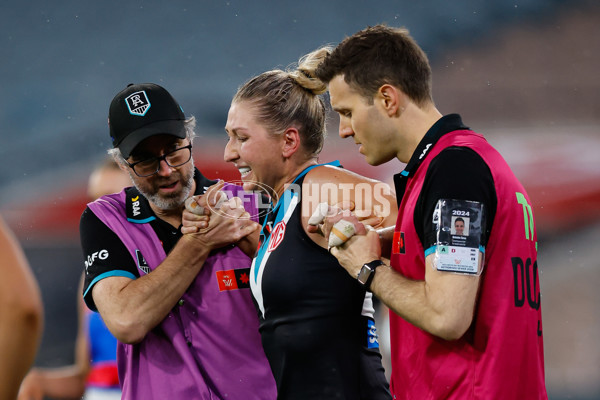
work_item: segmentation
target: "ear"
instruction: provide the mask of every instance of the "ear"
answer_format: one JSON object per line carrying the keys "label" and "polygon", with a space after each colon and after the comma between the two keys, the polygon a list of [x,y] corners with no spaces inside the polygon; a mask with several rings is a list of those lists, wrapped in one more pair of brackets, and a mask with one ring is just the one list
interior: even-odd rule
{"label": "ear", "polygon": [[376,100],[378,100],[385,111],[390,117],[399,116],[404,110],[407,106],[408,98],[403,92],[396,87],[392,85],[388,84],[383,84],[379,89],[376,96]]}
{"label": "ear", "polygon": [[289,158],[300,149],[301,144],[300,139],[300,135],[298,129],[294,127],[289,127],[282,135],[282,154],[284,158]]}
{"label": "ear", "polygon": [[130,167],[123,162],[124,161],[117,159],[115,156],[115,161],[120,169],[125,172],[128,173],[129,173],[130,169]]}

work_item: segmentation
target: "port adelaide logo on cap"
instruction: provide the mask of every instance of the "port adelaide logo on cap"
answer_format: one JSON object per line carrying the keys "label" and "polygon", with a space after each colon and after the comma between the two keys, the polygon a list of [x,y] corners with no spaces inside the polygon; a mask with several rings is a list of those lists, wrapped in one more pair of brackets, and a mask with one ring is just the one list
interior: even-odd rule
{"label": "port adelaide logo on cap", "polygon": [[144,116],[149,109],[151,105],[145,92],[146,91],[139,91],[132,94],[125,98],[126,103],[129,110],[130,114],[140,116]]}

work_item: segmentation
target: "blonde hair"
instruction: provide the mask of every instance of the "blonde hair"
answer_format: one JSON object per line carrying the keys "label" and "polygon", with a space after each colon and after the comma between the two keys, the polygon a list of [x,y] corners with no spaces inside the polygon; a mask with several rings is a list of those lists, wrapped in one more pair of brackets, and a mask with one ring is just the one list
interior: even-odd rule
{"label": "blonde hair", "polygon": [[247,102],[253,105],[257,113],[257,120],[265,126],[271,135],[280,135],[288,128],[292,126],[297,128],[300,134],[302,146],[310,157],[320,154],[326,134],[325,125],[326,114],[324,101],[319,95],[327,91],[327,86],[312,73],[319,60],[306,56],[299,60],[297,68],[284,71],[278,69],[265,72],[250,79],[241,86],[233,98],[232,103]]}

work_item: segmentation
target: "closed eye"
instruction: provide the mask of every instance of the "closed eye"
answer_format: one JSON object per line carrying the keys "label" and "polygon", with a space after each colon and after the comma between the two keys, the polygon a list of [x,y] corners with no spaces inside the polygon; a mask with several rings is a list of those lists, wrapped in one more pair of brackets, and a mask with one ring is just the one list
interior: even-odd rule
{"label": "closed eye", "polygon": [[343,109],[339,109],[341,110],[337,110],[338,114],[343,117],[348,118],[350,118],[352,114],[351,111]]}

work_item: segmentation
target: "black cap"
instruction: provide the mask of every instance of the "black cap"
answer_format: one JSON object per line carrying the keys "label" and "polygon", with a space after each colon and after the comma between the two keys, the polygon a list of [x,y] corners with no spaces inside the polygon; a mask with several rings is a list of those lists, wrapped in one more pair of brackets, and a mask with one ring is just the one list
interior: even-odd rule
{"label": "black cap", "polygon": [[184,124],[185,116],[180,106],[170,93],[160,86],[152,83],[130,84],[115,96],[110,105],[109,112],[109,120],[110,134],[114,147],[119,148],[124,158],[128,158],[135,147],[148,137],[158,134],[169,134],[182,139],[186,137]]}

